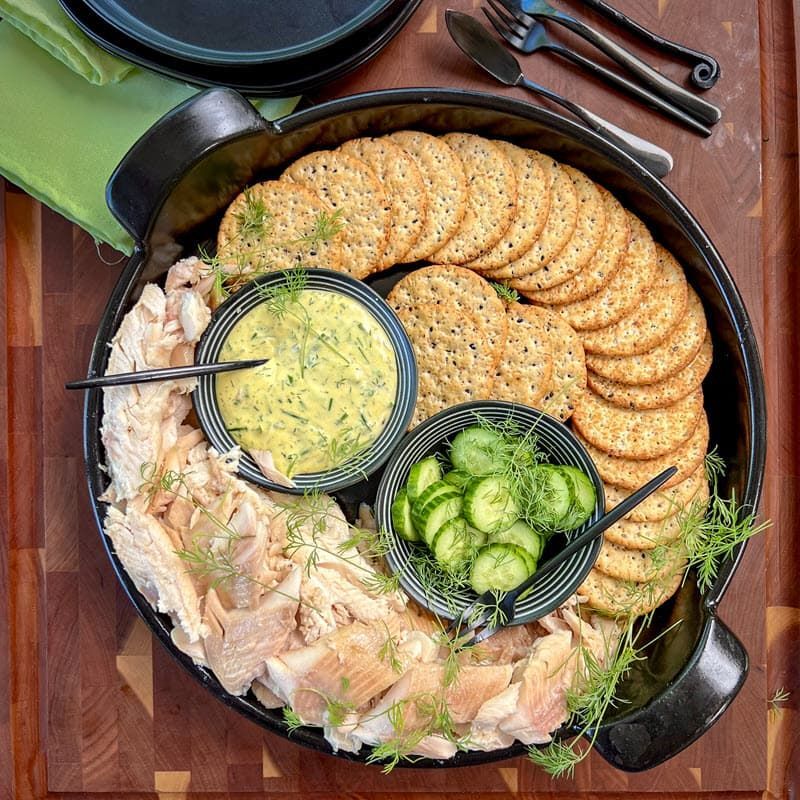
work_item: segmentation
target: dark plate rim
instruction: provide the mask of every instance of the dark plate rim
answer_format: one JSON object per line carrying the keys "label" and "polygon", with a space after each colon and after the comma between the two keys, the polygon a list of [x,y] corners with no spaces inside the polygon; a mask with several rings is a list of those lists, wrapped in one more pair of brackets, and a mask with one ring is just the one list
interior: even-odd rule
{"label": "dark plate rim", "polygon": [[[174,79],[185,81],[200,87],[226,86],[252,96],[267,97],[290,97],[310,91],[338,79],[358,68],[374,57],[392,41],[410,19],[423,0],[397,0],[399,10],[388,20],[367,30],[357,32],[348,39],[331,46],[331,51],[321,50],[309,59],[298,58],[281,64],[273,63],[269,69],[257,70],[256,65],[215,67],[208,71],[203,68],[208,66],[166,56],[136,42],[108,25],[83,4],[82,0],[57,0],[63,9],[75,24],[101,48],[134,64]],[[329,62],[328,66],[320,68],[320,64]]]}
{"label": "dark plate rim", "polygon": [[79,0],[107,24],[123,35],[159,53],[191,62],[206,64],[210,66],[265,64],[306,56],[337,43],[372,23],[394,0],[371,0],[370,5],[328,34],[322,34],[311,40],[279,49],[260,51],[237,51],[206,48],[186,43],[144,24],[137,16],[113,3],[103,2],[99,0]]}

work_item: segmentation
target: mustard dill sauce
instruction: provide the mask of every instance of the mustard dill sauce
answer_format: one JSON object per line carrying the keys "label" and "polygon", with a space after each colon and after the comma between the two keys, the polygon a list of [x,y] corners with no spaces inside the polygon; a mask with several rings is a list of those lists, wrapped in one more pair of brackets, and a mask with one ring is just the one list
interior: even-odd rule
{"label": "mustard dill sauce", "polygon": [[234,325],[220,352],[219,361],[266,357],[270,360],[260,367],[216,375],[216,392],[220,413],[232,437],[247,450],[270,450],[276,467],[287,476],[328,470],[339,465],[375,441],[389,419],[397,392],[397,375],[394,352],[385,330],[359,302],[336,293],[304,289],[279,317],[265,304],[259,304]]}

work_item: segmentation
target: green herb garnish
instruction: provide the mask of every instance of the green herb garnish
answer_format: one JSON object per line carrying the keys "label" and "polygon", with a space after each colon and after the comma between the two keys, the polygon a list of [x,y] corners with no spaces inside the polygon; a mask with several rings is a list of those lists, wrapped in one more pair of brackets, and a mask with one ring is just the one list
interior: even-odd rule
{"label": "green herb garnish", "polygon": [[514,303],[519,302],[520,296],[516,289],[512,288],[505,282],[491,282],[490,284],[497,294],[499,298],[509,305]]}

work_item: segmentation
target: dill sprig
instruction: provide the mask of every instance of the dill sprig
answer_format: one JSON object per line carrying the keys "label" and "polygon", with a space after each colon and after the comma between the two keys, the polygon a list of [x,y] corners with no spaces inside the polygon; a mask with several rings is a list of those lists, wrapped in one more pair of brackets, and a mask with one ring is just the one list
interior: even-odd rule
{"label": "dill sprig", "polygon": [[[521,518],[537,531],[547,536],[557,531],[557,518],[553,515],[552,488],[550,482],[542,479],[542,473],[538,468],[547,458],[540,448],[535,424],[525,430],[511,420],[494,422],[478,416],[476,424],[495,435],[495,442],[486,445],[487,454],[493,462],[499,466],[497,473],[519,505]],[[569,519],[577,509],[577,498],[573,498],[572,506],[564,517]]]}
{"label": "dill sprig", "polygon": [[[506,613],[501,606],[502,601],[506,597],[507,592],[500,590],[491,590],[492,602],[476,602],[471,612],[467,621],[469,626],[485,616],[485,621],[481,624],[486,627],[496,628],[504,626],[508,621]],[[502,555],[497,558],[505,557]]]}
{"label": "dill sprig", "polygon": [[257,236],[270,236],[274,228],[274,215],[266,207],[263,198],[255,196],[251,187],[244,190],[244,207],[233,216],[238,224],[238,235],[245,239]]}
{"label": "dill sprig", "polygon": [[505,303],[510,305],[514,303],[519,302],[520,296],[517,290],[509,286],[508,282],[491,282],[490,284],[497,294],[500,299]]}
{"label": "dill sprig", "polygon": [[788,701],[792,693],[781,686],[776,690],[768,701],[770,719],[773,721],[777,720],[781,715],[783,710],[782,705]]}
{"label": "dill sprig", "polygon": [[697,499],[678,512],[678,520],[683,544],[687,552],[689,566],[696,570],[698,586],[701,592],[705,592],[715,581],[721,564],[732,556],[737,547],[750,538],[766,530],[772,524],[769,520],[757,523],[755,513],[744,508],[737,500],[734,490],[727,499],[720,496],[719,480],[725,473],[725,464],[715,450],[706,455],[705,463],[706,475],[711,485],[708,505]]}
{"label": "dill sprig", "polygon": [[424,592],[429,603],[436,599],[444,599],[449,612],[455,617],[459,612],[461,602],[471,590],[470,583],[469,566],[467,562],[455,569],[445,570],[436,560],[428,548],[414,547],[410,551],[404,568],[413,572]]}
{"label": "dill sprig", "polygon": [[[383,762],[383,774],[389,774],[400,761],[414,763],[422,757],[413,755],[413,752],[426,736],[438,735],[453,743],[460,749],[466,749],[468,739],[459,735],[456,729],[444,694],[421,693],[396,702],[385,713],[395,732],[395,736],[373,748],[367,759],[367,763]],[[411,710],[414,714],[416,723],[411,730],[407,730],[407,715]]]}
{"label": "dill sprig", "polygon": [[386,632],[386,638],[378,653],[378,657],[380,661],[389,663],[392,671],[399,674],[403,671],[403,663],[399,656],[398,646],[395,638],[392,634],[385,622],[383,622]]}
{"label": "dill sprig", "polygon": [[287,729],[287,733],[290,735],[300,728],[305,726],[305,724],[298,714],[289,706],[284,706],[282,710],[283,719]]}
{"label": "dill sprig", "polygon": [[342,215],[342,209],[338,209],[332,213],[320,212],[315,218],[313,227],[311,232],[291,242],[292,246],[300,244],[305,245],[312,250],[324,242],[333,239],[336,235],[342,231],[345,226],[345,221],[341,219]]}

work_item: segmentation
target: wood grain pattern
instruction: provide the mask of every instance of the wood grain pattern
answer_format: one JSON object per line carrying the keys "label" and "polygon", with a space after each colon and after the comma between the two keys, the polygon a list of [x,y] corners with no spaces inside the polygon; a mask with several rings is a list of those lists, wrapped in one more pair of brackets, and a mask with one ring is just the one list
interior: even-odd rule
{"label": "wood grain pattern", "polygon": [[[60,390],[65,379],[84,373],[94,330],[119,269],[105,265],[89,236],[18,191],[0,182],[0,423],[0,685],[10,689],[0,704],[0,798],[123,798],[370,797],[556,797],[560,799],[647,795],[670,800],[703,796],[785,798],[797,792],[800,674],[800,606],[795,571],[800,559],[797,507],[784,499],[797,497],[800,444],[794,407],[800,394],[796,367],[798,278],[797,51],[798,12],[791,0],[741,0],[702,4],[685,0],[616,0],[616,5],[651,27],[718,55],[724,76],[707,97],[724,108],[724,122],[704,141],[544,54],[522,59],[530,75],[673,151],[677,167],[665,182],[684,200],[718,246],[742,291],[761,343],[768,385],[770,447],[763,511],[776,525],[765,537],[751,543],[720,612],[751,653],[751,673],[739,698],[706,736],[664,766],[645,774],[623,774],[594,756],[579,766],[574,781],[553,781],[523,759],[465,770],[401,770],[385,778],[379,771],[307,751],[267,733],[217,703],[177,667],[139,621],[115,579],[97,538],[85,489],[80,449],[82,398]],[[477,9],[480,0],[424,1],[402,34],[370,65],[318,94],[317,100],[377,88],[445,84],[499,93],[451,44],[443,28],[443,8]],[[687,72],[616,34],[675,79]],[[767,700],[781,686],[793,692],[780,715],[768,716]],[[564,0],[563,7],[579,10],[580,0]],[[528,99],[520,89],[500,92]],[[586,15],[607,30],[604,19]]]}

